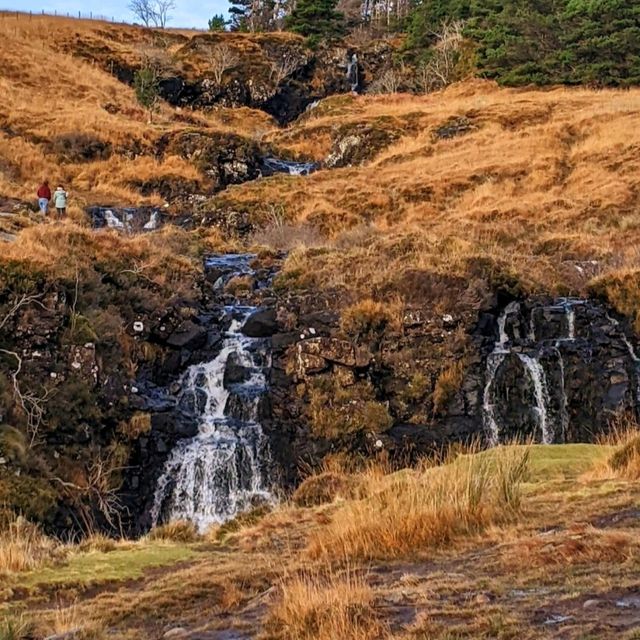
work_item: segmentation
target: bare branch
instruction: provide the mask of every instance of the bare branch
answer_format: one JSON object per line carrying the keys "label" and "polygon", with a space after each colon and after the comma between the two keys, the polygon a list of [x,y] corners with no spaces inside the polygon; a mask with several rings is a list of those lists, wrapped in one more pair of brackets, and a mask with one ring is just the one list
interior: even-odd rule
{"label": "bare branch", "polygon": [[206,49],[205,53],[215,82],[218,87],[222,84],[224,73],[228,70],[233,68],[238,64],[240,59],[237,53],[226,43],[222,43]]}
{"label": "bare branch", "polygon": [[27,421],[27,431],[30,436],[29,448],[33,447],[38,436],[39,430],[44,421],[46,404],[51,394],[51,389],[46,389],[42,395],[38,395],[31,391],[23,391],[20,386],[19,377],[22,370],[23,360],[16,352],[0,348],[0,353],[13,357],[17,363],[17,369],[10,374],[12,381],[14,399],[23,411]]}
{"label": "bare branch", "polygon": [[0,321],[0,330],[2,330],[9,320],[23,307],[33,303],[38,304],[41,308],[46,309],[46,306],[39,300],[42,298],[42,294],[31,295],[23,294],[14,304]]}

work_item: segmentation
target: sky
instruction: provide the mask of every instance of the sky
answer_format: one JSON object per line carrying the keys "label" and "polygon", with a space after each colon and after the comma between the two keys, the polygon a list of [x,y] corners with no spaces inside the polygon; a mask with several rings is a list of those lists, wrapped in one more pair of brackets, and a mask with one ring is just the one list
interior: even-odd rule
{"label": "sky", "polygon": [[[77,16],[79,11],[87,16],[91,13],[122,21],[133,22],[135,18],[128,7],[130,0],[0,0],[0,10],[13,10],[54,13],[55,12]],[[168,26],[190,28],[192,27],[206,29],[210,17],[215,14],[226,13],[227,9],[227,0],[175,0],[176,8],[170,12],[173,17]]]}

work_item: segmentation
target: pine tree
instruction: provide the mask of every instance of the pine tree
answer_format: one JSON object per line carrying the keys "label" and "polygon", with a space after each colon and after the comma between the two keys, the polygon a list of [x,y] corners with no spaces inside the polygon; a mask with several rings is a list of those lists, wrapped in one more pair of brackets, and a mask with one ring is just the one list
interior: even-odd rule
{"label": "pine tree", "polygon": [[285,19],[285,25],[289,30],[315,40],[330,37],[338,37],[344,33],[344,16],[336,10],[337,0],[299,0],[294,11]]}
{"label": "pine tree", "polygon": [[229,22],[231,31],[249,31],[249,22],[252,6],[252,0],[230,0],[230,6],[229,10],[230,18]]}

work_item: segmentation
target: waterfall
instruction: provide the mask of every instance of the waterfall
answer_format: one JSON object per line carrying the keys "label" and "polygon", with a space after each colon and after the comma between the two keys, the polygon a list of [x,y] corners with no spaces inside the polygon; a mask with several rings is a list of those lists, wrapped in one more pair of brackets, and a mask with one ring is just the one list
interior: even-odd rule
{"label": "waterfall", "polygon": [[[507,322],[510,316],[520,312],[520,304],[514,301],[508,304],[498,318],[498,338],[494,345],[494,349],[487,358],[482,408],[484,429],[490,444],[495,445],[499,444],[501,430],[496,417],[496,405],[493,395],[493,389],[496,375],[507,358],[512,353],[518,358],[529,377],[533,387],[536,414],[542,443],[549,444],[555,442],[557,434],[549,412],[550,398],[546,373],[540,359],[519,350],[514,352],[509,346],[510,340],[507,328]],[[566,399],[564,391],[564,366],[561,356],[557,350],[560,360],[560,366],[562,374],[562,401],[564,406],[562,418],[562,430],[564,435],[566,428],[565,418],[566,414]],[[535,342],[535,323],[532,309],[529,321],[527,339],[531,342]],[[575,320],[569,323],[569,334],[572,340],[575,333]]]}
{"label": "waterfall", "polygon": [[265,157],[262,161],[264,175],[273,175],[277,173],[281,173],[298,176],[305,176],[311,174],[319,168],[318,164],[314,162],[297,162],[285,160],[273,157]]}
{"label": "waterfall", "polygon": [[350,85],[352,92],[357,92],[359,85],[359,74],[358,57],[355,52],[349,59],[347,65],[346,78]]}
{"label": "waterfall", "polygon": [[492,399],[491,393],[496,373],[504,361],[508,353],[506,346],[509,340],[506,330],[506,323],[509,316],[520,310],[520,305],[516,302],[510,302],[500,315],[498,319],[498,339],[495,344],[493,352],[489,355],[487,361],[486,380],[483,397],[483,419],[485,430],[491,445],[496,446],[499,442],[500,431],[495,416],[495,409]]}
{"label": "waterfall", "polygon": [[549,398],[545,371],[539,360],[522,353],[517,353],[518,357],[529,373],[534,389],[534,393],[536,405],[535,409],[538,416],[539,427],[541,434],[541,440],[543,444],[550,444],[554,442],[554,432],[550,422],[547,409]]}
{"label": "waterfall", "polygon": [[[212,361],[190,367],[182,378],[178,404],[184,411],[193,413],[200,429],[195,437],[179,442],[170,454],[156,488],[151,514],[153,525],[176,520],[190,520],[203,532],[212,524],[224,522],[257,503],[274,501],[266,480],[269,457],[268,445],[259,422],[259,403],[266,391],[265,371],[269,361],[265,340],[245,337],[241,332],[243,324],[255,309],[247,307],[231,307],[226,310],[234,315],[234,320],[225,335],[221,350]],[[239,383],[235,374],[230,381],[224,379],[231,358],[241,374]]]}

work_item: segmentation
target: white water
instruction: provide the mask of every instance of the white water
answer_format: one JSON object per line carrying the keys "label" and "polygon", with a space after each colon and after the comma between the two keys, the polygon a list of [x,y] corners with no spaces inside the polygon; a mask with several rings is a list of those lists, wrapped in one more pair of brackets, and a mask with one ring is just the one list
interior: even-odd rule
{"label": "white water", "polygon": [[283,160],[272,157],[267,157],[263,159],[263,163],[266,168],[273,173],[283,173],[298,176],[306,176],[318,169],[318,164],[311,162],[298,162]]}
{"label": "white water", "polygon": [[347,69],[346,76],[351,88],[352,92],[357,92],[359,85],[359,78],[358,57],[355,53],[349,58],[347,65]]}
{"label": "white water", "polygon": [[[225,522],[256,503],[274,500],[265,481],[265,467],[269,458],[267,443],[258,419],[258,408],[261,395],[266,391],[266,380],[260,360],[264,356],[258,351],[263,341],[246,337],[240,333],[241,326],[253,309],[244,308],[240,320],[235,320],[227,332],[221,351],[210,363],[192,366],[183,377],[180,404],[194,409],[198,420],[199,432],[194,438],[180,442],[172,452],[158,481],[151,516],[154,525],[169,521],[186,520],[193,522],[201,532],[213,524]],[[225,387],[224,376],[229,358],[233,354],[236,363],[250,371],[248,380]]]}
{"label": "white water", "polygon": [[536,404],[535,409],[537,414],[542,444],[549,444],[553,443],[555,434],[552,426],[550,422],[547,410],[549,399],[546,376],[544,369],[539,361],[532,357],[522,353],[517,353],[518,357],[529,373],[534,389],[534,396]]}
{"label": "white water", "polygon": [[[553,419],[549,408],[551,403],[546,372],[539,357],[519,351],[513,351],[509,346],[510,339],[507,330],[507,322],[510,316],[520,311],[520,303],[512,302],[507,305],[498,318],[498,338],[487,360],[483,398],[483,424],[490,444],[497,445],[500,441],[501,428],[496,417],[496,404],[493,393],[495,378],[502,365],[509,355],[513,354],[519,359],[531,382],[533,389],[534,408],[537,418],[540,439],[542,443],[549,444],[563,438],[568,427],[568,418],[564,365],[560,351],[556,348],[560,368],[561,390],[560,429],[562,433],[557,433],[558,427]],[[567,337],[560,339],[555,344],[564,340],[575,341],[575,313],[573,309],[574,301],[565,301],[562,306],[566,313],[567,321]],[[527,336],[528,342],[535,343],[536,339],[534,309],[530,314]]]}

